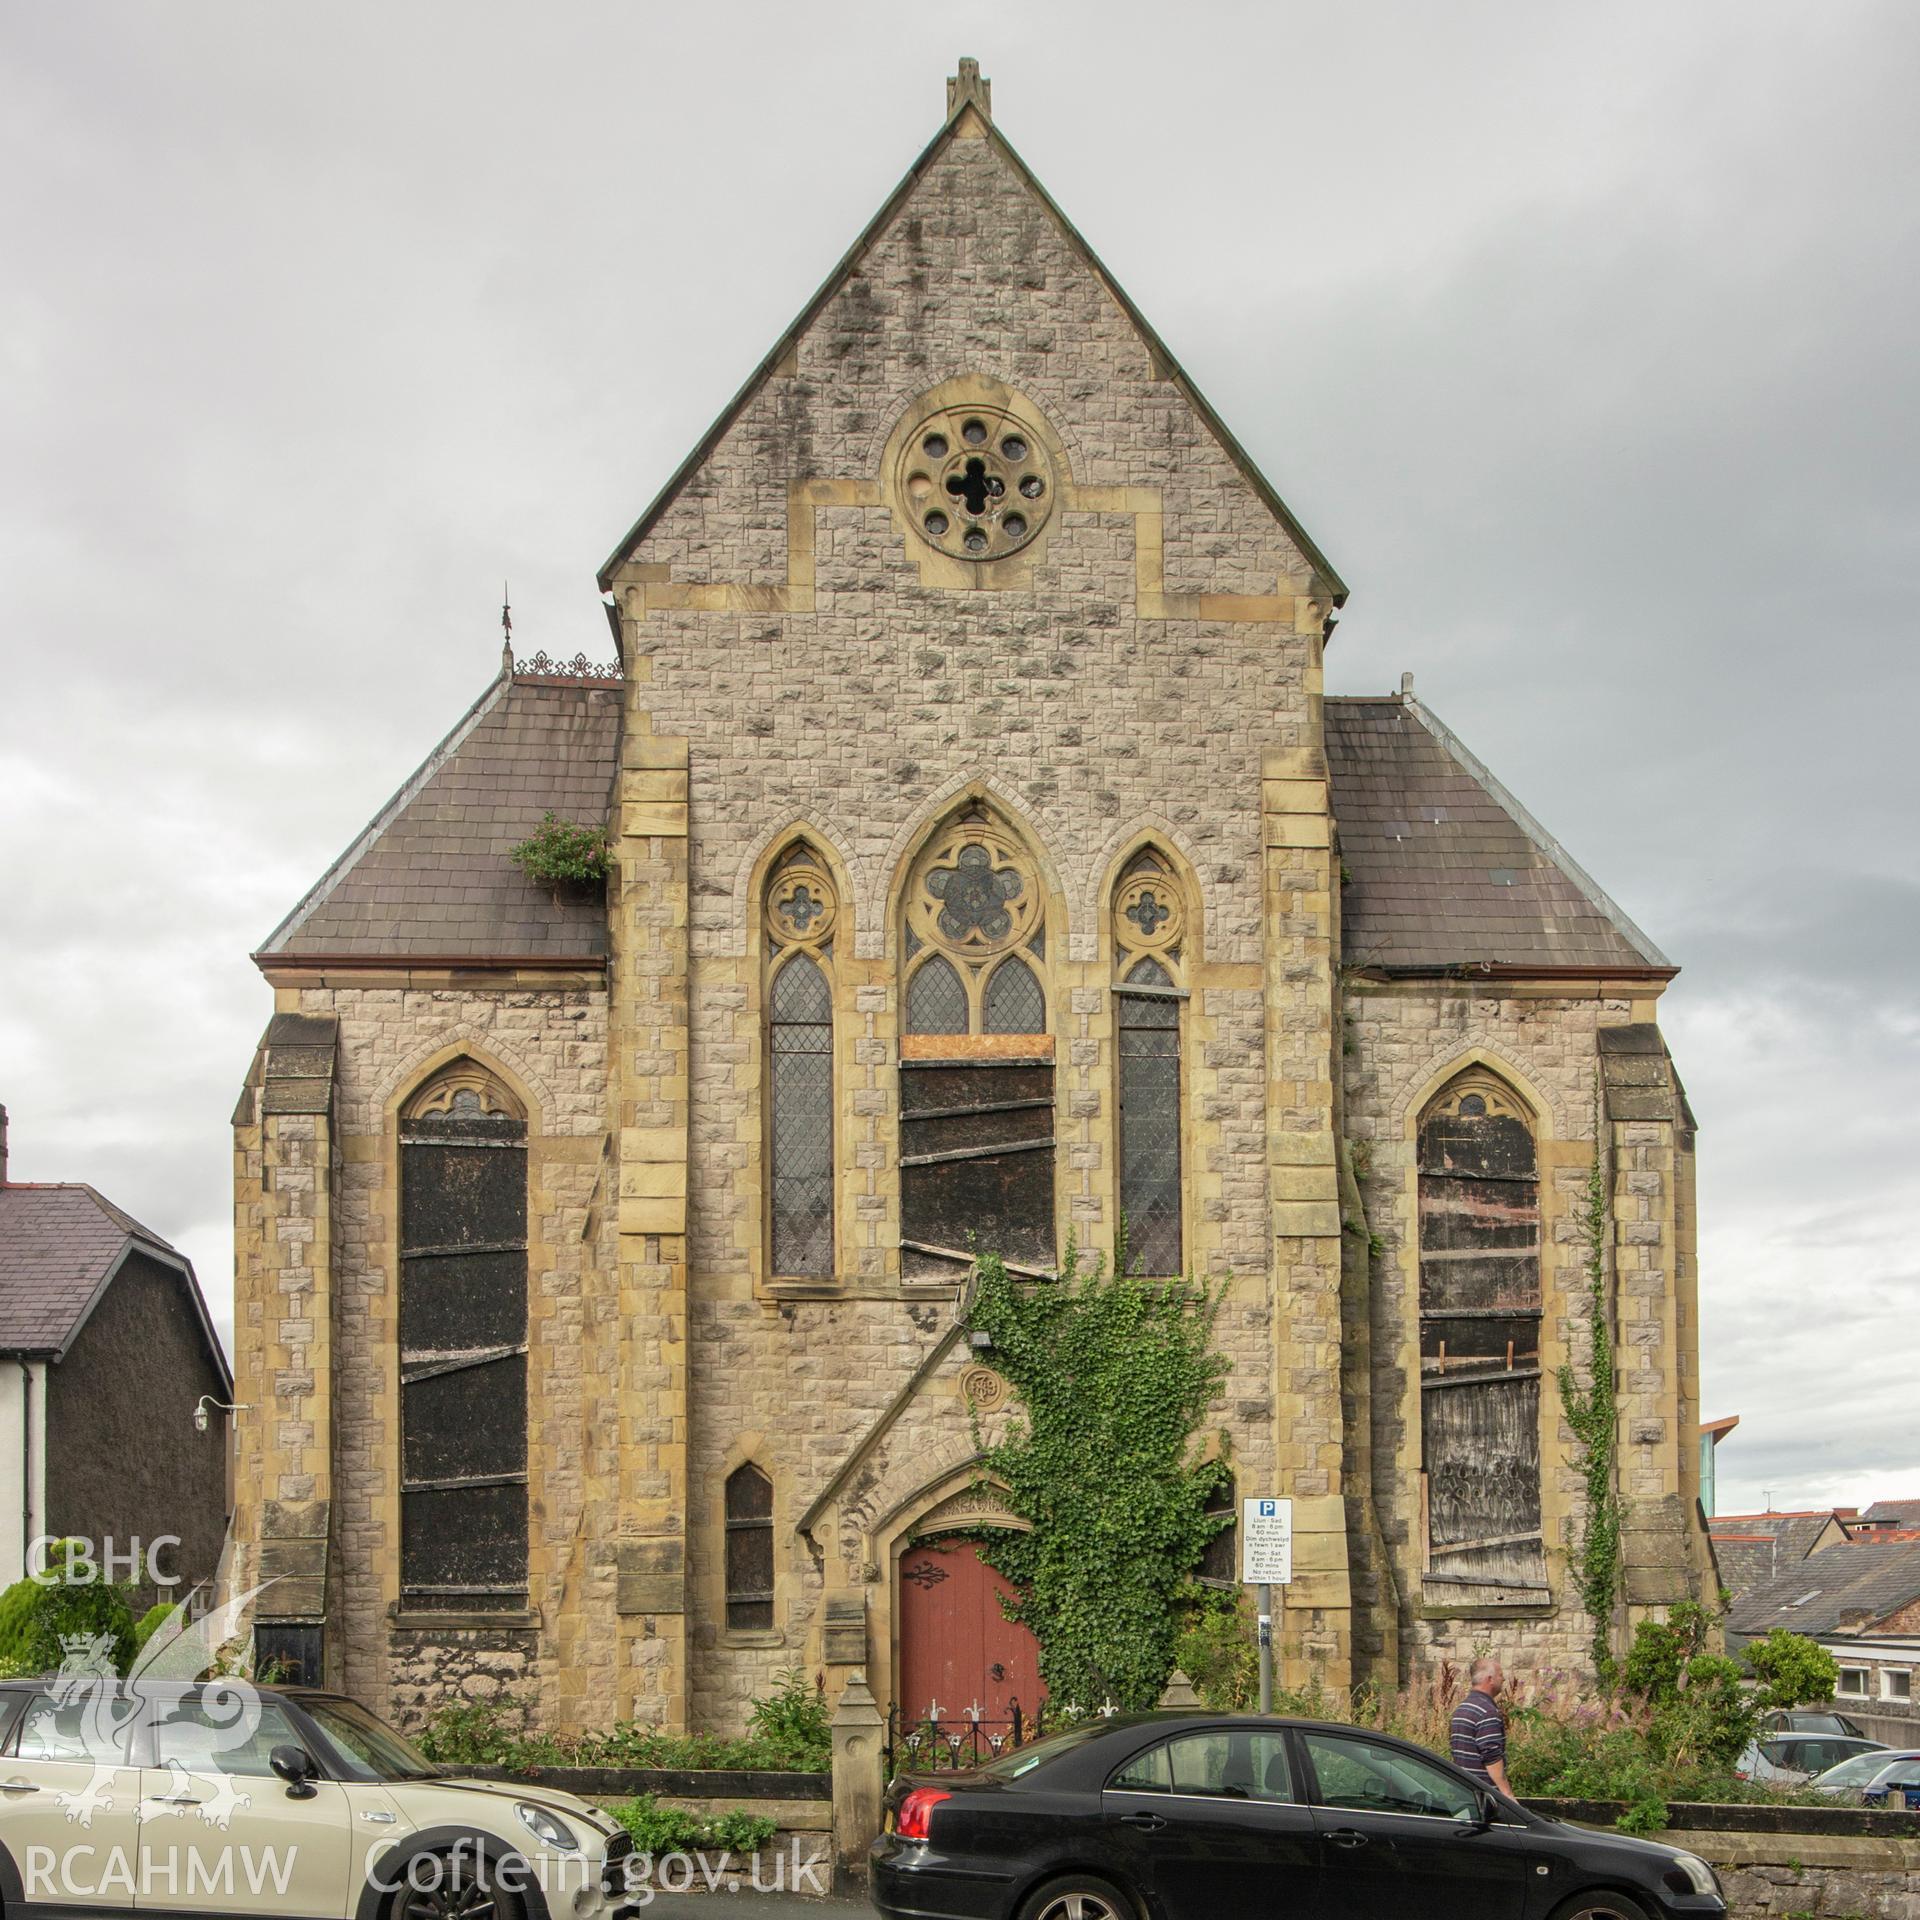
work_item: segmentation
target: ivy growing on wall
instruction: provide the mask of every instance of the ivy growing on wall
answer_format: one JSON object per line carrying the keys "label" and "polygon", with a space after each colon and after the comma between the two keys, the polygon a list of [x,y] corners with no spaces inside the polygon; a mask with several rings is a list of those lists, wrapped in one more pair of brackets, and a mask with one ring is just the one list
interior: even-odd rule
{"label": "ivy growing on wall", "polygon": [[1014,1391],[1015,1409],[1003,1439],[983,1451],[983,1465],[1032,1532],[996,1531],[981,1538],[982,1555],[1018,1592],[1005,1610],[1035,1634],[1048,1696],[1061,1706],[1142,1708],[1153,1705],[1172,1671],[1183,1589],[1210,1539],[1232,1516],[1204,1511],[1208,1495],[1229,1478],[1225,1460],[1201,1458],[1197,1438],[1228,1366],[1211,1341],[1224,1286],[1151,1281],[1127,1273],[1123,1238],[1115,1263],[1082,1259],[1071,1241],[1057,1281],[1017,1280],[996,1257],[982,1256],[968,1324],[992,1339],[991,1362]]}
{"label": "ivy growing on wall", "polygon": [[1565,1417],[1574,1434],[1586,1498],[1584,1526],[1574,1569],[1575,1584],[1592,1623],[1592,1649],[1597,1676],[1607,1685],[1614,1677],[1612,1622],[1620,1581],[1620,1510],[1616,1470],[1618,1438],[1614,1347],[1607,1281],[1607,1255],[1611,1215],[1602,1138],[1604,1115],[1596,1088],[1594,1156],[1577,1220],[1585,1250],[1586,1308],[1590,1362],[1587,1380],[1581,1383],[1570,1360],[1559,1367],[1558,1384]]}

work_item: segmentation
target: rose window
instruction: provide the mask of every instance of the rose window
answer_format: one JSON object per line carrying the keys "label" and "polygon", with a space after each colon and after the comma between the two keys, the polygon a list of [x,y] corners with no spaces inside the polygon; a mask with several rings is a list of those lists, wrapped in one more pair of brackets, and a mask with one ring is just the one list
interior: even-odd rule
{"label": "rose window", "polygon": [[1050,461],[1029,427],[1004,410],[960,404],[929,415],[908,435],[899,455],[897,480],[907,513],[924,538],[942,552],[964,560],[988,561],[1017,551],[1031,539],[1052,510],[1055,483]]}

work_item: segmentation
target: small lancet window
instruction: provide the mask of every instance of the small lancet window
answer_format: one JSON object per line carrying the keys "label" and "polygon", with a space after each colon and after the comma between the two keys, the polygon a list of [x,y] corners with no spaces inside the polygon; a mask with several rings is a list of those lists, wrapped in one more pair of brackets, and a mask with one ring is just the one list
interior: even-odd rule
{"label": "small lancet window", "polygon": [[726,1624],[730,1631],[770,1631],[774,1624],[773,1490],[771,1480],[760,1467],[750,1463],[738,1467],[725,1482],[725,1590]]}

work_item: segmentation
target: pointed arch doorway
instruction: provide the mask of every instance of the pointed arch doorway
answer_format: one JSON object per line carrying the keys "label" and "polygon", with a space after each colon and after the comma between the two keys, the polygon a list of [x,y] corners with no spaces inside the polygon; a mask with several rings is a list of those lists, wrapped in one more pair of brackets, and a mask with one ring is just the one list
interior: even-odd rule
{"label": "pointed arch doorway", "polygon": [[944,1503],[901,1543],[894,1565],[898,1640],[896,1706],[902,1721],[960,1721],[976,1710],[983,1723],[1011,1723],[1016,1713],[1029,1721],[1046,1697],[1039,1675],[1039,1647],[1029,1629],[1007,1618],[1000,1601],[1015,1591],[983,1558],[979,1538],[955,1530],[1022,1525],[1001,1507],[989,1488],[977,1488]]}

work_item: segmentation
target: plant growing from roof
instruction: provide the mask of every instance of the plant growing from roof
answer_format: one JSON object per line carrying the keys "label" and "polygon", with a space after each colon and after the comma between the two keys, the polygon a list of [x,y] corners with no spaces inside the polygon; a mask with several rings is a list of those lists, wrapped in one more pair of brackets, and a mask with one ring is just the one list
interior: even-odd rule
{"label": "plant growing from roof", "polygon": [[529,878],[553,888],[557,906],[562,886],[603,886],[612,865],[611,840],[607,828],[564,820],[548,809],[541,824],[530,837],[509,849],[509,857]]}

